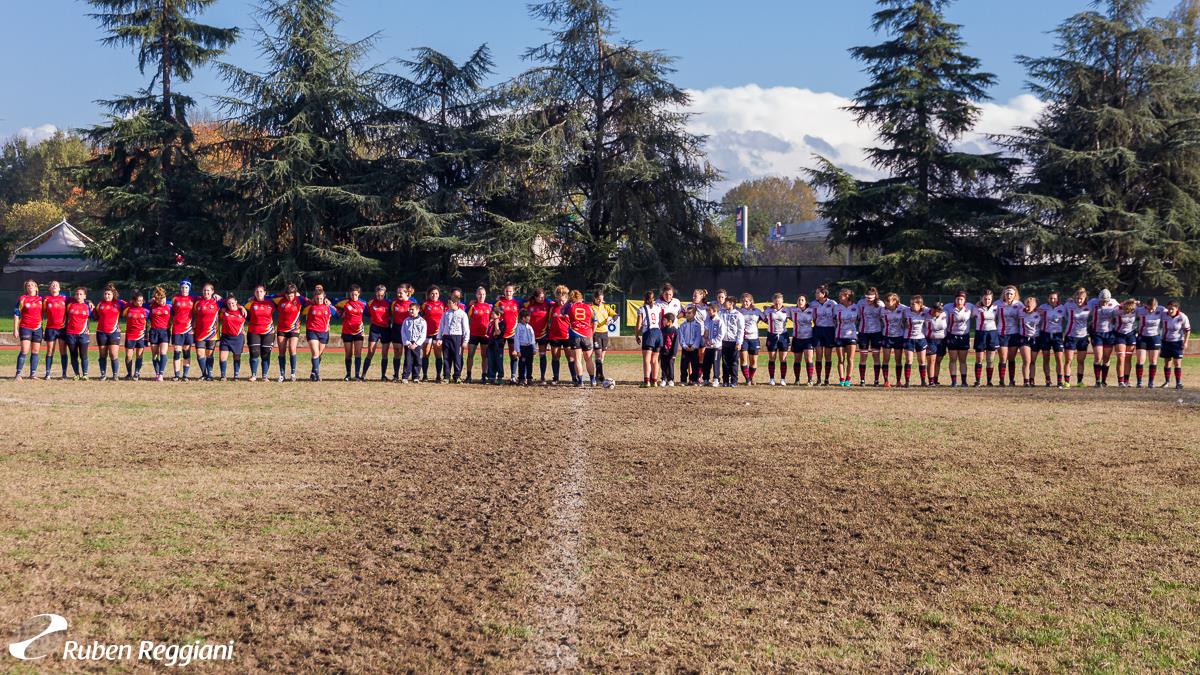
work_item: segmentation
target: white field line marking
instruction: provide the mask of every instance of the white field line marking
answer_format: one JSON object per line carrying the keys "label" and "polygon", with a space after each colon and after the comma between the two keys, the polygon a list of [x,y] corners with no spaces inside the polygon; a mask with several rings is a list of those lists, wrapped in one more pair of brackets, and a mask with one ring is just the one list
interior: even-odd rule
{"label": "white field line marking", "polygon": [[528,670],[534,672],[553,672],[579,669],[578,647],[579,618],[582,589],[580,584],[582,527],[583,515],[586,505],[586,467],[588,459],[585,415],[590,394],[583,393],[572,401],[572,432],[567,445],[567,464],[565,474],[555,486],[547,548],[539,573],[536,595],[536,614],[538,623],[533,646],[533,662]]}

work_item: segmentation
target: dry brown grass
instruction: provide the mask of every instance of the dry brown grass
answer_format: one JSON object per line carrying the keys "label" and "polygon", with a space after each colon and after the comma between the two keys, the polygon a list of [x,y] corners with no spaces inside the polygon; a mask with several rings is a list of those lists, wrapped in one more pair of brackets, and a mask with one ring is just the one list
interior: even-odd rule
{"label": "dry brown grass", "polygon": [[[57,612],[72,620],[71,639],[183,641],[198,637],[237,644],[236,670],[507,670],[536,668],[548,608],[577,604],[574,643],[578,666],[589,670],[722,669],[1099,670],[1200,670],[1200,403],[1194,393],[1087,391],[859,391],[786,389],[595,391],[380,385],[1,383],[10,429],[0,446],[5,479],[0,497],[0,620],[10,633],[36,613]],[[564,541],[577,544],[578,560],[553,572],[579,586],[579,597],[550,598],[545,570]],[[568,503],[556,491],[582,461],[582,500]],[[579,531],[564,531],[563,504],[578,509]],[[1135,450],[1130,441],[1149,434],[1155,442]]]}

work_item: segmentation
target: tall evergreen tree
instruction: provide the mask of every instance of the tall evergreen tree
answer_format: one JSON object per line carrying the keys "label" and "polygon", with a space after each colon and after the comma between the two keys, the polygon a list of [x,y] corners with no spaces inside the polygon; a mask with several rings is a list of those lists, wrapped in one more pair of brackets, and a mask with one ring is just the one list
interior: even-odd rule
{"label": "tall evergreen tree", "polygon": [[564,261],[588,283],[604,284],[641,275],[661,277],[690,259],[713,259],[722,249],[721,238],[705,224],[713,206],[703,197],[718,175],[703,162],[702,138],[686,132],[688,95],[669,81],[673,59],[659,52],[639,49],[635,43],[619,39],[613,27],[614,11],[602,0],[550,0],[531,6],[532,15],[548,24],[552,40],[525,53],[537,65],[521,79],[529,100],[525,111],[544,115],[546,126],[542,139],[547,150],[546,165],[558,180],[556,237]]}
{"label": "tall evergreen tree", "polygon": [[1034,242],[1033,259],[1050,263],[1056,281],[1066,284],[1086,283],[1128,291],[1194,292],[1200,285],[1200,75],[1195,66],[1196,30],[1175,20],[1146,18],[1147,0],[1106,0],[1099,10],[1078,13],[1058,26],[1055,56],[1019,59],[1028,69],[1032,91],[1049,104],[1035,125],[1006,140],[1012,148],[1027,159],[1030,173],[1013,197],[1028,241]]}
{"label": "tall evergreen tree", "polygon": [[848,107],[858,122],[875,127],[881,146],[867,149],[869,160],[887,176],[877,181],[858,180],[823,157],[809,174],[813,185],[829,194],[819,211],[831,224],[829,243],[877,253],[872,260],[877,266],[877,281],[903,288],[954,288],[988,279],[996,274],[996,258],[991,233],[1004,213],[997,189],[1009,177],[1014,163],[998,154],[973,154],[956,151],[953,144],[973,127],[979,115],[978,101],[985,100],[994,75],[979,70],[979,61],[965,54],[958,25],[946,21],[943,11],[949,0],[879,0],[872,26],[876,32],[886,32],[890,38],[878,45],[854,47],[850,53],[864,64],[872,82],[857,92],[854,105]]}
{"label": "tall evergreen tree", "polygon": [[373,37],[349,43],[338,36],[335,0],[266,0],[260,11],[264,24],[258,44],[267,69],[261,74],[223,63],[219,67],[232,92],[219,102],[233,118],[228,144],[244,166],[225,185],[231,198],[228,236],[245,281],[279,282],[313,278],[333,283],[380,272],[379,261],[362,253],[360,228],[379,222],[383,207],[379,192],[378,164],[368,155],[382,108],[379,97],[386,87],[379,70],[359,65],[375,43]]}
{"label": "tall evergreen tree", "polygon": [[152,78],[142,91],[104,102],[111,112],[106,123],[89,128],[84,134],[98,148],[95,156],[76,173],[84,188],[94,193],[100,212],[94,215],[98,225],[95,252],[117,276],[132,280],[160,278],[169,274],[211,274],[221,266],[220,233],[203,219],[205,202],[203,177],[196,165],[194,138],[186,116],[195,101],[174,88],[175,83],[190,81],[196,69],[212,61],[237,39],[238,29],[211,26],[196,20],[216,0],[87,0],[100,11],[91,15],[107,32],[105,44],[132,47],[137,54],[139,70]]}

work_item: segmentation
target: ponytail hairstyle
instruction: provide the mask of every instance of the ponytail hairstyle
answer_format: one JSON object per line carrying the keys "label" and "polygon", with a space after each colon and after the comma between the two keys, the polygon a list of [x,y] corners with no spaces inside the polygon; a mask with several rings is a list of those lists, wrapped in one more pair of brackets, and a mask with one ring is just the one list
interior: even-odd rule
{"label": "ponytail hairstyle", "polygon": [[656,302],[656,292],[652,290],[647,290],[644,294],[643,298],[644,304],[650,304]]}
{"label": "ponytail hairstyle", "polygon": [[853,291],[849,288],[842,288],[839,292],[839,303],[847,300],[853,300],[854,295]]}

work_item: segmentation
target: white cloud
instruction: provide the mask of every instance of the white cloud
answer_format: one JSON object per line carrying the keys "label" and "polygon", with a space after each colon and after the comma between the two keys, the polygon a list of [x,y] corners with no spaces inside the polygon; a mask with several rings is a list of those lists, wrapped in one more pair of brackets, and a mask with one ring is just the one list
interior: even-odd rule
{"label": "white cloud", "polygon": [[47,123],[33,127],[26,127],[22,128],[17,132],[17,136],[25,138],[31,143],[35,144],[52,137],[58,130],[57,126]]}
{"label": "white cloud", "polygon": [[[688,91],[692,98],[690,130],[709,136],[708,147],[710,161],[725,174],[725,180],[714,193],[720,194],[743,179],[771,175],[798,176],[801,169],[815,166],[814,155],[819,153],[860,177],[871,178],[881,175],[868,162],[862,149],[877,143],[870,127],[858,125],[845,107],[852,102],[840,95],[793,87],[764,88],[752,84],[736,87],[722,87]],[[1021,95],[1005,103],[988,102],[981,105],[981,115],[976,130],[962,140],[963,148],[973,150],[995,150],[985,136],[1011,132],[1015,127],[1030,124],[1044,107],[1034,96]]]}

